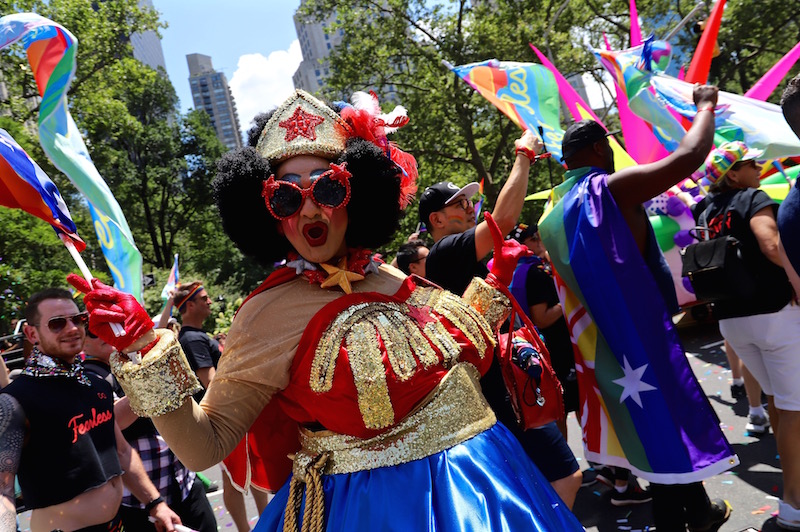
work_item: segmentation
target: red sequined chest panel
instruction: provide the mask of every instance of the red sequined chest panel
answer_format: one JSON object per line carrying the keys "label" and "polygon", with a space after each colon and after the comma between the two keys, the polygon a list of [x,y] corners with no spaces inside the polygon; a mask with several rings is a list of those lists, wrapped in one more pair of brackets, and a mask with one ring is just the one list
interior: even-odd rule
{"label": "red sequined chest panel", "polygon": [[302,423],[316,422],[330,430],[363,438],[374,436],[398,422],[431,392],[452,366],[459,361],[471,362],[484,374],[490,365],[494,344],[492,332],[484,318],[459,297],[436,287],[418,286],[409,277],[393,297],[375,293],[356,293],[343,296],[327,305],[314,316],[305,330],[292,366],[290,385],[277,397],[288,414]]}

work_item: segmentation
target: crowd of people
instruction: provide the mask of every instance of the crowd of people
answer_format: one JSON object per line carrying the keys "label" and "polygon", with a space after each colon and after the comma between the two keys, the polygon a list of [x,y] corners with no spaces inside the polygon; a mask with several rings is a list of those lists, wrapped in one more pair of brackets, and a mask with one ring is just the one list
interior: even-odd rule
{"label": "crowd of people", "polygon": [[[737,141],[713,147],[717,88],[700,84],[693,89],[697,114],[678,148],[661,161],[616,171],[606,129],[589,119],[568,126],[562,142],[565,182],[553,190],[551,209],[538,223],[520,220],[531,168],[543,153],[542,140],[528,130],[515,143],[514,163],[491,211],[480,220],[473,201],[479,184],[436,183],[420,192],[418,203],[420,229],[399,248],[392,266],[376,259],[372,251],[390,243],[416,193],[417,162],[386,138],[394,127],[370,108],[322,101],[299,90],[273,111],[257,116],[246,147],[225,154],[218,165],[214,194],[225,231],[241,252],[267,268],[284,261],[241,305],[226,336],[212,337],[202,326],[211,313],[211,298],[200,280],[177,286],[157,324],[131,295],[73,275],[68,280],[83,296],[84,312],[68,290],[53,287],[29,296],[23,332],[32,349],[20,374],[10,384],[0,379],[0,532],[16,530],[15,476],[35,531],[175,530],[178,525],[205,532],[218,526],[197,472],[222,463],[225,503],[240,531],[249,530],[243,494],[251,490],[261,515],[254,530],[583,530],[572,511],[579,488],[598,479],[613,485],[612,505],[652,503],[657,531],[715,531],[731,517],[728,501],[709,498],[702,481],[738,464],[708,400],[693,377],[671,318],[679,310],[671,276],[642,204],[701,169],[711,188],[693,210],[698,225],[738,237],[758,287],[752,297],[713,304],[733,369],[732,393],[750,400],[749,431],[775,433],[785,482],[776,523],[800,531],[800,453],[793,437],[800,432],[799,333],[800,197],[797,184],[780,207],[759,189],[759,151]],[[498,335],[521,326],[507,321],[514,299],[543,337],[565,407],[560,417],[525,429],[498,357]],[[585,454],[593,468],[582,472],[566,440],[568,412],[580,412],[603,428],[584,427]],[[786,120],[800,136],[800,76],[791,81],[782,101]],[[663,419],[690,418],[672,434]],[[613,452],[598,440],[615,439]]]}

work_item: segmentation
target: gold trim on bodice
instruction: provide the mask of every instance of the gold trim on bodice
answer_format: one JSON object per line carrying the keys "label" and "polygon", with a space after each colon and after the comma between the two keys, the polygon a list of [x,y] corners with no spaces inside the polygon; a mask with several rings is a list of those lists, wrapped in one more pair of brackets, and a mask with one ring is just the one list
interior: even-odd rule
{"label": "gold trim on bodice", "polygon": [[[488,345],[494,345],[494,339],[489,325],[479,313],[460,298],[444,290],[430,287],[416,287],[405,303],[385,302],[366,302],[353,305],[343,311],[333,320],[322,334],[314,354],[310,372],[309,385],[314,392],[323,393],[331,390],[337,361],[342,345],[346,348],[352,374],[357,391],[359,408],[366,428],[381,429],[391,426],[395,421],[395,413],[392,405],[387,382],[387,373],[382,353],[386,351],[389,366],[400,382],[409,380],[420,367],[428,368],[439,363],[448,369],[456,363],[462,348],[433,312],[445,318],[458,328],[475,347],[480,357],[485,357]],[[434,346],[443,354],[443,361],[438,357]]]}
{"label": "gold trim on bodice", "polygon": [[319,463],[318,457],[325,455],[323,474],[335,474],[348,473],[401,464],[427,457],[450,448],[471,438],[493,426],[496,422],[496,418],[481,392],[479,372],[471,363],[459,363],[451,370],[417,408],[396,425],[380,435],[367,439],[325,431],[314,432],[304,429],[300,431],[301,450],[295,455],[293,473],[303,482],[306,469],[314,463]]}

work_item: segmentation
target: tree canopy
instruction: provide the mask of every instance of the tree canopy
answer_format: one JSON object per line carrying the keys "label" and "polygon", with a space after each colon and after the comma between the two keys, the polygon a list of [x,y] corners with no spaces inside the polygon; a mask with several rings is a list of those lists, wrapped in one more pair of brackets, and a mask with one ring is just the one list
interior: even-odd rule
{"label": "tree canopy", "polygon": [[[537,62],[528,42],[545,52],[565,76],[601,76],[601,70],[586,46],[601,46],[605,38],[616,50],[630,46],[629,0],[305,0],[299,14],[309,20],[327,20],[332,11],[338,15],[327,31],[342,32],[342,44],[333,51],[323,97],[344,99],[357,90],[375,90],[386,112],[399,103],[407,108],[412,121],[393,138],[419,160],[420,189],[446,179],[460,184],[485,179],[486,206],[490,210],[514,160],[513,140],[522,134],[513,123],[443,66],[443,61],[458,65],[494,58],[506,61]],[[182,280],[202,279],[215,299],[216,322],[208,327],[224,331],[237,301],[264,278],[266,271],[240,255],[223,232],[210,195],[215,161],[224,151],[204,112],[178,113],[175,92],[166,75],[134,60],[130,43],[132,33],[165,28],[157,13],[140,7],[137,0],[96,1],[86,0],[0,0],[0,13],[34,11],[67,27],[79,40],[76,77],[69,92],[70,108],[98,169],[121,204],[145,263],[144,272],[155,276],[155,287],[145,291],[145,303],[151,314],[159,311],[159,297],[175,252],[180,255]],[[712,63],[709,81],[732,93],[743,93],[800,38],[800,19],[792,3],[781,0],[728,0],[718,41],[719,54]],[[27,295],[48,285],[63,285],[66,273],[77,269],[49,226],[21,211],[0,210],[0,328],[17,316]],[[88,249],[82,254],[96,276],[110,280],[85,203],[66,177],[53,167],[39,146],[37,135],[38,92],[21,45],[0,53],[0,71],[7,95],[0,102],[0,122],[52,178],[65,198]],[[643,34],[663,38],[696,6],[696,0],[638,0],[637,5]],[[688,65],[700,35],[694,26],[707,18],[714,1],[704,0],[698,14],[672,38],[675,66]],[[562,181],[562,167],[553,160],[534,165],[528,192],[543,190]],[[417,226],[416,204],[412,204],[394,243],[381,250],[388,258]],[[541,212],[542,202],[527,202],[522,221],[534,222]],[[618,127],[614,106],[599,112],[612,130]],[[776,103],[782,86],[769,99]]]}

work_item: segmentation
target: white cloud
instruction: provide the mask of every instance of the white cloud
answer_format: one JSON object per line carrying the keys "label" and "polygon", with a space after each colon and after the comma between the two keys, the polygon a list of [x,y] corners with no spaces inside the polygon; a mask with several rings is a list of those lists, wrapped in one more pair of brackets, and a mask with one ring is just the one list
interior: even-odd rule
{"label": "white cloud", "polygon": [[241,126],[244,132],[250,127],[253,117],[259,113],[270,110],[284,101],[294,90],[292,76],[297,69],[302,59],[301,49],[298,40],[294,40],[287,50],[281,50],[270,53],[268,57],[258,53],[242,55],[238,61],[237,68],[232,77],[229,84],[236,103]]}

